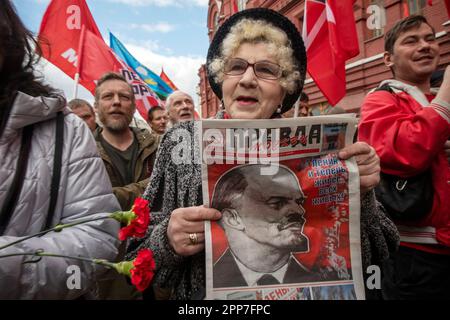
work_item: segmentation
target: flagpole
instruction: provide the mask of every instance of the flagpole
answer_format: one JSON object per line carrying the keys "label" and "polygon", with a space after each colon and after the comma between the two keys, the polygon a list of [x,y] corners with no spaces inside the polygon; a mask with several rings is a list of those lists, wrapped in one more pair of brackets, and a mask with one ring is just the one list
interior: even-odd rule
{"label": "flagpole", "polygon": [[74,91],[73,98],[74,99],[78,98],[77,97],[78,89],[79,78],[79,74],[78,71],[75,75],[74,80],[75,81],[74,88],[73,93]]}
{"label": "flagpole", "polygon": [[298,117],[299,105],[299,100],[300,102],[299,98],[294,105],[294,118]]}
{"label": "flagpole", "polygon": [[78,87],[80,76],[82,61],[82,57],[83,47],[85,35],[85,25],[83,24],[82,26],[81,33],[78,46],[78,50],[77,67],[74,79],[75,82],[74,87],[74,94],[73,99],[77,98],[78,91]]}

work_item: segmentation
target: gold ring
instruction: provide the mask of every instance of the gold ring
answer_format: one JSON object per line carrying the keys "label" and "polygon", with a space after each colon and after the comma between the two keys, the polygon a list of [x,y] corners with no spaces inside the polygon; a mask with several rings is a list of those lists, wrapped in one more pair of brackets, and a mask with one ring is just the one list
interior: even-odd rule
{"label": "gold ring", "polygon": [[193,245],[196,245],[198,242],[198,238],[197,233],[190,233],[189,236],[190,243]]}

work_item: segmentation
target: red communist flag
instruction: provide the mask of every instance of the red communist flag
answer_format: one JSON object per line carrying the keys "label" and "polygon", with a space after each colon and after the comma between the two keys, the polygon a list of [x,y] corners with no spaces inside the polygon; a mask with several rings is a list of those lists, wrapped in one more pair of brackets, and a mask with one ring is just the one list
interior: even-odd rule
{"label": "red communist flag", "polygon": [[359,54],[359,48],[353,11],[353,6],[354,0],[306,0],[303,27],[303,36],[306,48],[308,61],[308,72],[311,76],[331,105],[336,105],[345,95],[346,90],[345,67],[345,61]]}
{"label": "red communist flag", "polygon": [[445,0],[445,4],[447,9],[448,16],[450,19],[450,0]]}
{"label": "red communist flag", "polygon": [[232,12],[233,14],[238,12],[239,10],[237,1],[239,0],[232,0]]}
{"label": "red communist flag", "polygon": [[177,90],[179,89],[175,86],[175,85],[166,74],[162,68],[162,70],[160,76],[161,79],[171,88],[176,91]]}
{"label": "red communist flag", "polygon": [[43,51],[43,57],[59,68],[73,79],[75,74],[78,63],[78,49],[81,30],[83,26],[92,33],[97,36],[101,37],[100,32],[90,12],[85,0],[52,0],[48,6],[41,23],[38,39]]}
{"label": "red communist flag", "polygon": [[120,60],[102,38],[98,36],[86,29],[83,29],[79,49],[79,66],[80,82],[83,81],[84,85],[93,94],[95,94],[96,81],[106,72],[116,72],[124,76],[124,77],[132,87],[136,102],[136,107],[143,118],[147,120],[147,114],[149,109],[154,106],[163,104],[155,94],[139,76],[128,66],[124,62]]}
{"label": "red communist flag", "polygon": [[78,71],[80,75],[80,81],[83,81],[85,87],[93,94],[95,94],[96,81],[105,73],[111,71],[117,72],[121,69],[122,65],[101,37],[96,36],[95,34],[86,29],[82,33],[79,49],[79,55],[78,64],[79,68]]}

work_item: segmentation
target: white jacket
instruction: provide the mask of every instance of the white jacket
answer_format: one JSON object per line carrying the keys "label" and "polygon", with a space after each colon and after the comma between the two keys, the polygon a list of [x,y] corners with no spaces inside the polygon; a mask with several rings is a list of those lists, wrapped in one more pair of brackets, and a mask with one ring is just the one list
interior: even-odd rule
{"label": "white jacket", "polygon": [[[26,177],[14,212],[4,234],[0,238],[0,247],[21,237],[41,231],[45,222],[50,199],[50,190],[55,144],[56,113],[64,110],[64,140],[61,175],[58,198],[53,219],[53,226],[59,223],[67,223],[75,219],[85,218],[120,210],[119,204],[113,194],[111,185],[102,161],[98,155],[95,142],[87,126],[66,108],[64,99],[39,97],[35,98],[20,92],[15,99],[4,133],[0,138],[0,207],[4,204],[5,199],[13,179],[21,143],[22,128],[33,123],[34,127],[30,153],[26,170]],[[103,267],[71,259],[51,257],[44,257],[38,263],[21,264],[31,257],[17,256],[8,258],[0,258],[0,299],[74,299],[87,292],[92,286],[98,275],[107,270]],[[41,237],[36,237],[0,251],[0,255],[24,252],[32,252],[41,249],[51,253],[114,260],[117,254],[119,223],[110,219],[78,225],[65,229],[59,233],[51,232]],[[68,270],[71,265],[79,266],[81,278],[81,289],[69,289],[67,283],[73,283],[69,277],[76,274],[76,267]]]}

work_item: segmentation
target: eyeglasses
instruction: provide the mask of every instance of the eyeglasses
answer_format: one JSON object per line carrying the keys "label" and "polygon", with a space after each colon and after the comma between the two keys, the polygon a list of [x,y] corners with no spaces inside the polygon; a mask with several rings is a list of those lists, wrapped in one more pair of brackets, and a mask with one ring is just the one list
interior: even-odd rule
{"label": "eyeglasses", "polygon": [[224,73],[227,75],[235,76],[244,74],[250,65],[252,67],[256,77],[263,79],[270,80],[275,80],[280,78],[282,74],[281,68],[278,64],[267,61],[259,61],[252,64],[245,60],[238,58],[233,58],[228,60],[225,64],[224,69]]}

